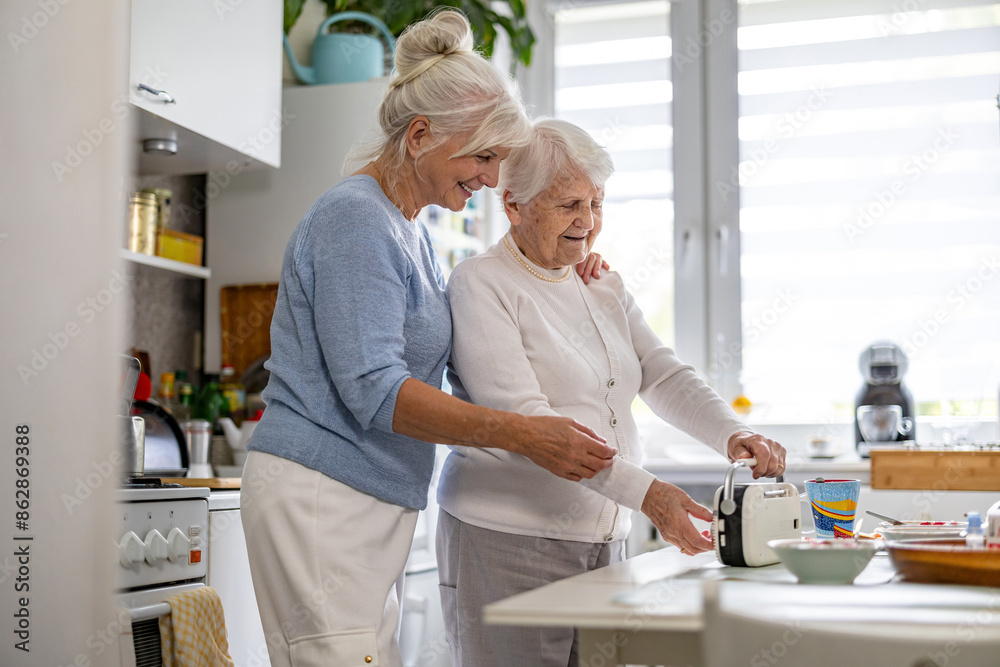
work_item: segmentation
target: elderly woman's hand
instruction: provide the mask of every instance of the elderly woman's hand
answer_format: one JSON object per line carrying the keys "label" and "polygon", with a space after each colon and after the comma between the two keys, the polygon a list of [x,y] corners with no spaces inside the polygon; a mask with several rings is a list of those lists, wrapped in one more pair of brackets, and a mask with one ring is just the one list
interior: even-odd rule
{"label": "elderly woman's hand", "polygon": [[582,277],[584,284],[589,284],[591,277],[600,279],[602,270],[609,270],[610,266],[602,257],[599,253],[591,252],[583,261],[576,265],[576,272]]}
{"label": "elderly woman's hand", "polygon": [[694,501],[684,491],[677,487],[656,479],[649,488],[644,499],[641,510],[652,522],[664,539],[680,548],[682,552],[690,555],[714,549],[712,541],[699,532],[692,523],[690,517],[710,521],[714,520],[712,511]]}
{"label": "elderly woman's hand", "polygon": [[757,463],[752,469],[754,478],[767,477],[774,477],[784,473],[786,452],[784,447],[778,443],[759,434],[747,432],[740,432],[732,436],[729,440],[727,448],[729,458],[732,462],[742,458],[755,458]]}

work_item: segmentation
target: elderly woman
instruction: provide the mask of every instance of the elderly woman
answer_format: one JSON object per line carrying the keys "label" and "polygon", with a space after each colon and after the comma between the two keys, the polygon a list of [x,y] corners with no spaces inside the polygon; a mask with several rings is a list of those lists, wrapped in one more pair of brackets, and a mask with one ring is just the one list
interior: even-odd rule
{"label": "elderly woman", "polygon": [[562,415],[590,426],[618,450],[613,465],[592,478],[576,482],[552,476],[519,455],[498,449],[454,449],[446,459],[439,486],[440,512],[437,541],[441,592],[449,641],[455,666],[474,667],[539,665],[564,667],[577,664],[572,629],[523,629],[483,625],[482,606],[553,581],[622,560],[632,510],[644,512],[665,538],[690,555],[713,548],[711,542],[693,526],[690,517],[709,521],[713,515],[678,488],[660,481],[641,467],[642,452],[630,405],[639,394],[658,416],[732,459],[756,456],[755,476],[774,475],[784,470],[784,448],[750,431],[718,396],[651,331],[618,274],[611,272],[586,287],[571,267],[587,255],[601,230],[604,184],[612,171],[611,157],[582,130],[561,120],[537,121],[529,145],[513,149],[503,168],[503,204],[511,225],[509,233],[492,249],[457,266],[448,285],[454,331],[450,378],[456,394],[479,405],[531,415]]}
{"label": "elderly woman", "polygon": [[270,380],[263,397],[268,405],[251,441],[244,474],[242,513],[254,586],[272,666],[402,665],[397,642],[404,567],[419,510],[426,505],[436,443],[499,447],[523,454],[553,473],[575,479],[590,477],[611,464],[614,452],[589,429],[565,417],[514,415],[467,403],[439,390],[451,343],[451,318],[443,281],[427,231],[415,217],[429,203],[460,211],[474,191],[497,184],[499,164],[513,146],[525,144],[531,129],[513,83],[474,51],[469,21],[459,12],[443,11],[410,27],[397,43],[395,73],[379,108],[380,139],[359,154],[364,166],[320,197],[296,228],[286,248],[271,329]]}

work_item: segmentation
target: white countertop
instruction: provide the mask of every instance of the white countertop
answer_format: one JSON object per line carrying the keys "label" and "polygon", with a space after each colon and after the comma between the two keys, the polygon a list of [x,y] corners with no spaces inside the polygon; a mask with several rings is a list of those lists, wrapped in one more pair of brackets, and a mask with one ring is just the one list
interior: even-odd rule
{"label": "white countertop", "polygon": [[[895,572],[887,555],[877,554],[853,585],[835,586],[802,585],[780,564],[759,568],[737,568],[720,565],[712,552],[685,557],[673,546],[591,572],[565,579],[484,607],[485,622],[503,625],[570,626],[578,628],[640,628],[644,631],[700,632],[704,625],[702,617],[702,582],[709,579],[722,580],[722,604],[733,609],[755,609],[755,613],[778,620],[807,618],[817,621],[886,622],[888,618],[902,630],[914,623],[948,624],[961,615],[968,616],[971,610],[996,608],[997,590],[992,588],[904,583],[894,579]],[[989,625],[1000,626],[1000,618],[992,613]]]}

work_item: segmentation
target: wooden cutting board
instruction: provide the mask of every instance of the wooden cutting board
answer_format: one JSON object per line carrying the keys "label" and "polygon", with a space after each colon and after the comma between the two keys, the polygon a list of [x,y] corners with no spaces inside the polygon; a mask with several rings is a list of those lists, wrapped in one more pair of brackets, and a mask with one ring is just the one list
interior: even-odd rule
{"label": "wooden cutting board", "polygon": [[171,483],[178,484],[184,487],[206,488],[219,490],[220,489],[241,489],[241,478],[161,478],[162,483]]}
{"label": "wooden cutting board", "polygon": [[236,377],[240,377],[247,367],[259,359],[270,355],[270,326],[278,290],[278,283],[224,286],[220,292],[220,320],[222,336],[221,359],[222,365],[233,365]]}
{"label": "wooden cutting board", "polygon": [[956,490],[979,491],[1000,491],[1000,451],[902,450],[876,450],[871,452],[871,488],[876,489],[891,489],[952,491]]}

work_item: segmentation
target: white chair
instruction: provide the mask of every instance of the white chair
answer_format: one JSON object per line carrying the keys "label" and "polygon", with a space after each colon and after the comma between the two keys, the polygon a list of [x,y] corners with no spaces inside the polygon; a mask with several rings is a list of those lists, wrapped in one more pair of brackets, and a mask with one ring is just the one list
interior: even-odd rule
{"label": "white chair", "polygon": [[1000,593],[993,597],[997,604],[987,609],[919,609],[900,607],[863,608],[863,620],[851,622],[852,614],[858,614],[858,608],[819,609],[835,619],[839,612],[841,619],[833,623],[818,619],[816,605],[798,607],[798,616],[793,607],[764,606],[736,611],[724,607],[720,600],[720,588],[726,584],[716,580],[704,581],[704,611],[705,629],[702,635],[702,653],[705,667],[773,667],[846,667],[987,667],[1000,665]]}

